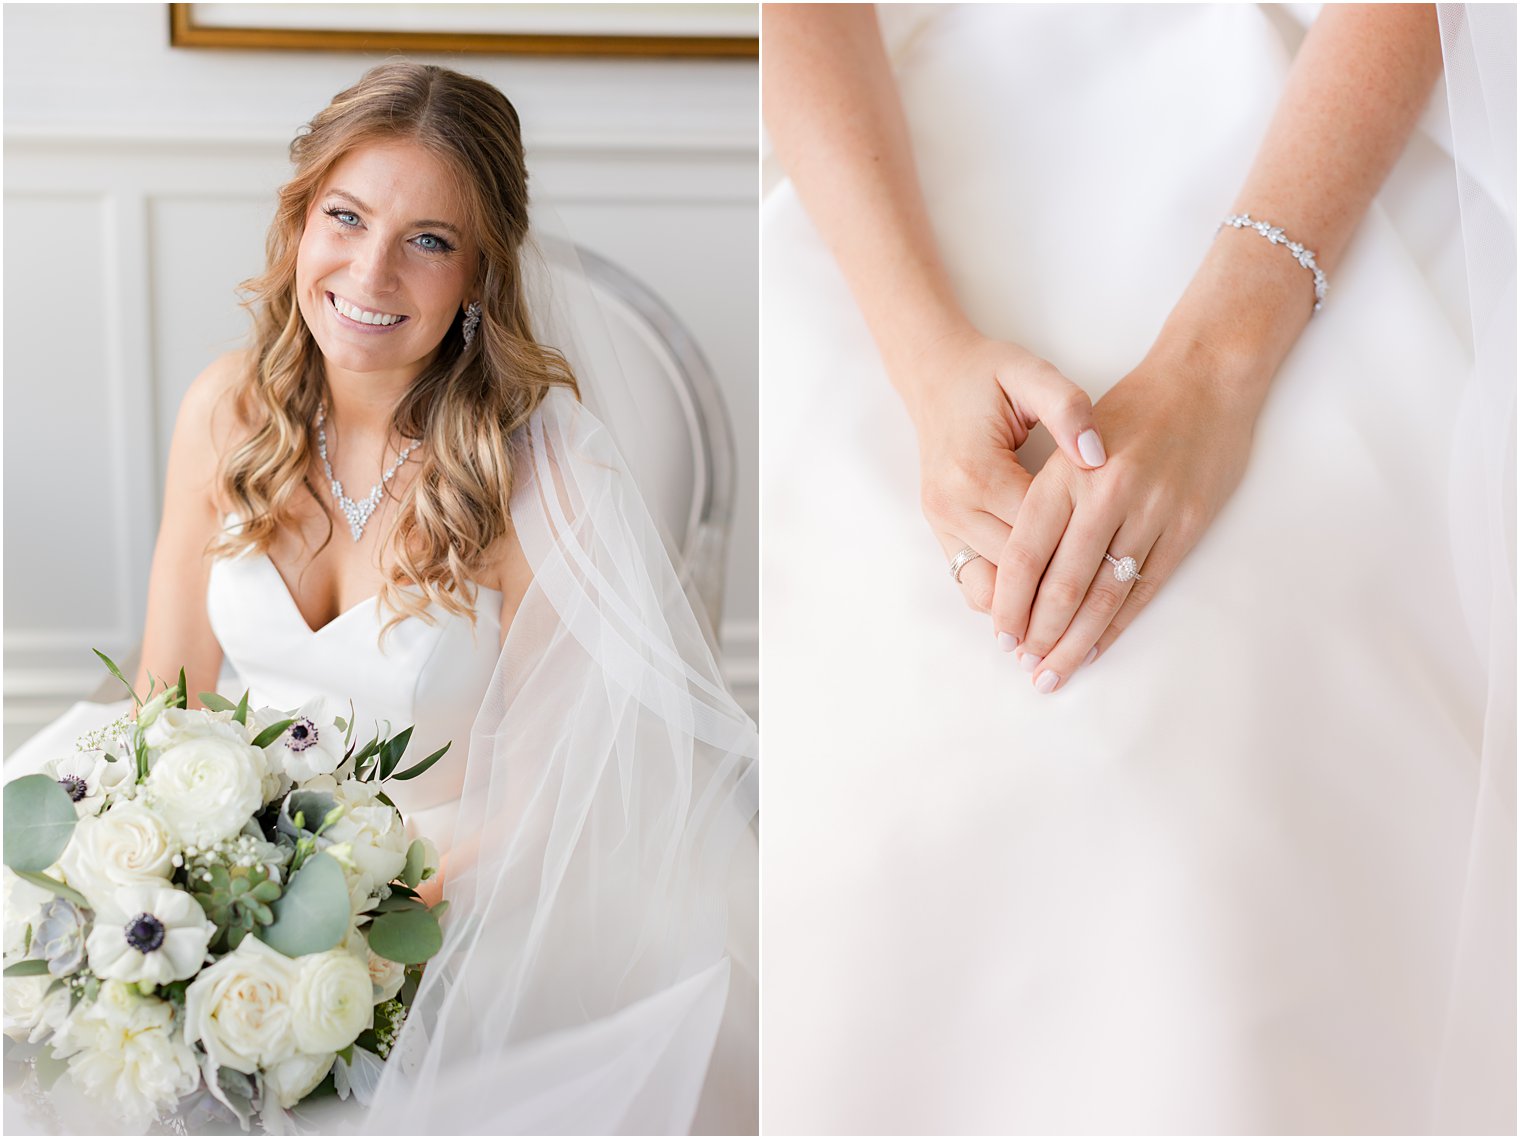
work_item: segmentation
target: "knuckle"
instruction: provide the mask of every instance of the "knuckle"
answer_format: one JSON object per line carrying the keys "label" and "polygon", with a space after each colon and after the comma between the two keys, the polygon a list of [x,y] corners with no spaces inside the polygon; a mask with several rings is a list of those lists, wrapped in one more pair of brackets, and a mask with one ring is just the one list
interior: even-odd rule
{"label": "knuckle", "polygon": [[1044,568],[1042,560],[1028,548],[1018,544],[1011,544],[1004,552],[1002,560],[999,565],[999,578],[1011,579],[1037,580]]}
{"label": "knuckle", "polygon": [[[1110,574],[1094,583],[1089,595],[1089,602],[1097,612],[1112,614],[1119,609],[1128,593]],[[1133,583],[1138,586],[1139,582]]]}
{"label": "knuckle", "polygon": [[1086,589],[1078,583],[1066,578],[1060,578],[1046,581],[1040,586],[1039,600],[1063,612],[1073,612],[1080,604],[1086,593]]}
{"label": "knuckle", "polygon": [[968,604],[972,609],[982,613],[987,613],[991,610],[994,598],[994,591],[992,583],[987,581],[970,582],[966,580],[963,584],[964,594]]}

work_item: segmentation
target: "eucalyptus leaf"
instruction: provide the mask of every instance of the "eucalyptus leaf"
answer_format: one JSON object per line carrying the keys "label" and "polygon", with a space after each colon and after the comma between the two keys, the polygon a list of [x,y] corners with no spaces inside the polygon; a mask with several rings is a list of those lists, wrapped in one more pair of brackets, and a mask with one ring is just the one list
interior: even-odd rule
{"label": "eucalyptus leaf", "polygon": [[267,747],[276,740],[294,723],[294,719],[285,719],[272,724],[253,739],[252,746],[259,748]]}
{"label": "eucalyptus leaf", "polygon": [[394,894],[371,908],[377,914],[399,911],[405,909],[422,909],[427,907],[419,899],[398,894]]}
{"label": "eucalyptus leaf", "polygon": [[442,900],[432,907],[430,911],[435,919],[441,922],[442,919],[447,912],[451,903],[447,900]]}
{"label": "eucalyptus leaf", "polygon": [[418,964],[426,961],[436,954],[442,946],[442,932],[435,915],[424,909],[408,909],[384,913],[375,918],[369,929],[368,938],[369,948],[377,955],[402,964]]}
{"label": "eucalyptus leaf", "polygon": [[408,848],[405,863],[398,877],[408,886],[414,888],[419,885],[425,865],[425,846],[421,839],[415,839]]}
{"label": "eucalyptus leaf", "polygon": [[338,945],[347,933],[350,915],[350,901],[342,866],[329,855],[318,853],[309,858],[295,874],[281,897],[270,906],[275,920],[255,933],[267,944],[291,958],[325,951]]}
{"label": "eucalyptus leaf", "polygon": [[142,702],[132,685],[125,677],[114,661],[98,649],[91,650],[103,661],[111,675],[120,681],[128,689],[129,693],[137,706],[141,708]]}
{"label": "eucalyptus leaf", "polygon": [[230,700],[214,692],[200,692],[198,697],[204,707],[214,712],[231,711],[236,707]]}
{"label": "eucalyptus leaf", "polygon": [[415,890],[408,887],[403,884],[396,883],[392,883],[388,885],[393,895],[398,895],[411,898],[419,898],[420,896]]}
{"label": "eucalyptus leaf", "polygon": [[22,879],[51,892],[72,902],[79,906],[88,908],[89,904],[83,895],[76,890],[57,880],[36,872],[18,870],[14,872]]}
{"label": "eucalyptus leaf", "polygon": [[4,968],[3,975],[7,977],[37,976],[48,974],[48,962],[40,957],[22,960]]}
{"label": "eucalyptus leaf", "polygon": [[241,725],[246,726],[247,718],[249,695],[249,691],[245,690],[233,713],[233,720]]}
{"label": "eucalyptus leaf", "polygon": [[417,764],[403,771],[397,773],[392,777],[397,780],[409,780],[422,774],[438,761],[443,755],[447,753],[452,745],[452,740],[441,748],[433,753]]}
{"label": "eucalyptus leaf", "polygon": [[391,776],[403,755],[412,735],[413,727],[409,726],[391,739],[382,747],[379,771],[379,776],[382,781]]}
{"label": "eucalyptus leaf", "polygon": [[67,845],[77,821],[75,808],[68,792],[55,780],[42,773],[22,777],[5,785],[3,811],[4,824],[3,863],[15,871],[40,872],[55,864]]}

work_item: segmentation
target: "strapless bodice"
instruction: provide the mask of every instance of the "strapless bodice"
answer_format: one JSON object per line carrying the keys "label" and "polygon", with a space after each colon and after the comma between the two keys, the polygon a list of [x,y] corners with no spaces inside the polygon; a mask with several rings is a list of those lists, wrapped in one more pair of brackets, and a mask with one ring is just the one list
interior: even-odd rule
{"label": "strapless bodice", "polygon": [[208,615],[227,662],[250,693],[250,703],[290,710],[319,695],[333,701],[346,717],[348,701],[353,701],[358,739],[367,741],[379,721],[389,721],[392,733],[412,724],[415,728],[402,766],[417,762],[452,739],[450,753],[417,779],[387,784],[387,792],[411,823],[414,813],[447,806],[460,797],[471,727],[499,657],[501,593],[478,586],[476,621],[432,607],[433,623],[411,616],[392,626],[382,648],[377,639],[385,618],[373,596],[348,609],[316,631],[309,626],[272,561],[263,553],[213,561],[207,592]]}

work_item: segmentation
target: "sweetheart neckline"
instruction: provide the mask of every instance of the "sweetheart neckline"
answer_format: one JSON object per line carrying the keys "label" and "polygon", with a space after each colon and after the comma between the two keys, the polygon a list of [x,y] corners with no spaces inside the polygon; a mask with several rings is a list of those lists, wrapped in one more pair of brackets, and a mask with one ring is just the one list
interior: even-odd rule
{"label": "sweetheart neckline", "polygon": [[[294,617],[310,636],[317,637],[363,607],[372,606],[377,600],[379,594],[370,594],[339,613],[320,626],[314,628],[301,610],[281,572],[267,553],[261,552],[255,556],[268,568],[274,578]],[[502,592],[473,582],[478,592],[502,596]],[[414,616],[406,616],[402,620],[411,620]]]}

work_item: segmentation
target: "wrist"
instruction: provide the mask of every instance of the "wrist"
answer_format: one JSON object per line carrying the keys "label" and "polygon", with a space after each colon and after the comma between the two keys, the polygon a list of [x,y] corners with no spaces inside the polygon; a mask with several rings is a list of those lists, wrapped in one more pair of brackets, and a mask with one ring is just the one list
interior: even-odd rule
{"label": "wrist", "polygon": [[1208,366],[1218,382],[1242,394],[1263,397],[1284,356],[1298,337],[1314,310],[1314,278],[1285,248],[1266,241],[1253,230],[1222,229],[1158,336],[1158,346],[1166,355],[1179,355]]}

